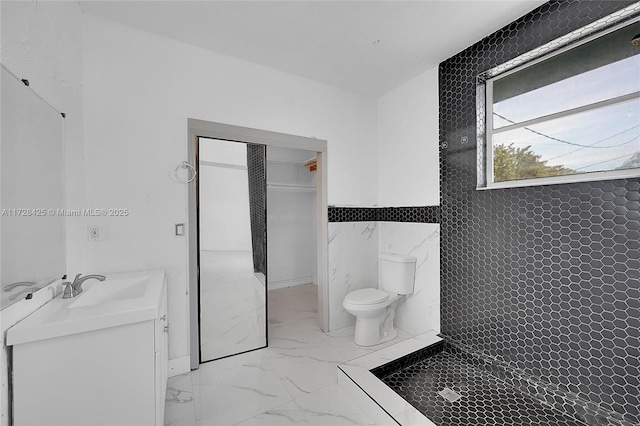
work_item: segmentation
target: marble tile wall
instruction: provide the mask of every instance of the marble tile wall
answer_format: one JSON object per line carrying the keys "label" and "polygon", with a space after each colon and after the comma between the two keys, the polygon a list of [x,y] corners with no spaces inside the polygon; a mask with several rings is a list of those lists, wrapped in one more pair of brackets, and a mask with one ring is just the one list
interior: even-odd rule
{"label": "marble tile wall", "polygon": [[432,223],[383,222],[378,222],[379,251],[415,256],[417,260],[414,293],[401,300],[396,311],[395,325],[413,335],[421,334],[429,330],[440,332],[440,225]]}
{"label": "marble tile wall", "polygon": [[330,307],[329,318],[330,330],[335,330],[355,324],[355,317],[344,310],[342,302],[348,292],[358,289],[372,287],[377,287],[378,278],[377,265],[378,241],[378,225],[376,221],[370,222],[328,222],[329,241],[328,246],[329,276],[329,291]]}
{"label": "marble tile wall", "polygon": [[330,329],[335,330],[355,324],[355,318],[343,309],[342,302],[348,292],[363,288],[376,288],[378,284],[378,253],[383,251],[415,256],[418,258],[416,268],[416,283],[414,293],[403,300],[398,307],[395,322],[396,326],[412,335],[420,334],[428,330],[440,331],[440,288],[439,284],[440,264],[440,225],[435,223],[379,222],[329,222],[329,265]]}

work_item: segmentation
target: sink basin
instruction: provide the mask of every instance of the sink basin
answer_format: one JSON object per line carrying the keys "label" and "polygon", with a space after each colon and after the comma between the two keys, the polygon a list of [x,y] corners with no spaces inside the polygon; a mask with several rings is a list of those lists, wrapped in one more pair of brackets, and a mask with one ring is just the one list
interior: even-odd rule
{"label": "sink basin", "polygon": [[90,331],[153,319],[159,317],[159,308],[166,280],[164,271],[160,270],[147,271],[107,274],[104,281],[89,280],[83,284],[83,292],[73,298],[63,299],[61,294],[7,331],[7,346]]}
{"label": "sink basin", "polygon": [[[94,282],[92,286],[73,299],[74,300],[69,306],[70,309],[90,306],[100,304],[110,303],[143,297],[149,284],[149,277],[139,277],[137,278],[125,278],[113,280],[108,279],[103,282]],[[88,287],[86,283],[84,285]]]}

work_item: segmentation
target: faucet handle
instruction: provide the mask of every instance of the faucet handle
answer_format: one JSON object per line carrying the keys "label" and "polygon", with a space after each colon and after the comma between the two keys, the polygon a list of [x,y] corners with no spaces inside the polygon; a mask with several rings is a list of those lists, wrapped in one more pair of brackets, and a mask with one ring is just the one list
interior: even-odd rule
{"label": "faucet handle", "polygon": [[74,295],[73,286],[71,282],[63,282],[62,284],[64,289],[63,292],[63,299],[66,299],[74,297]]}

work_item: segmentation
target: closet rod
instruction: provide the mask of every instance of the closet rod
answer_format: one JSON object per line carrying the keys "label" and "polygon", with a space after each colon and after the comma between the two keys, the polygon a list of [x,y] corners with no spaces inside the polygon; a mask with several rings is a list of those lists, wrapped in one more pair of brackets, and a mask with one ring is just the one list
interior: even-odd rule
{"label": "closet rod", "polygon": [[267,189],[277,191],[300,192],[316,192],[316,185],[291,184],[279,183],[267,183]]}

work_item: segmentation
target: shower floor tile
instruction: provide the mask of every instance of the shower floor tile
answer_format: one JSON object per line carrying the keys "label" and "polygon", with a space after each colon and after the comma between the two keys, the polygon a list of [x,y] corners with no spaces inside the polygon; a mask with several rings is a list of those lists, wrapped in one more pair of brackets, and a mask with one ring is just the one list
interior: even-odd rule
{"label": "shower floor tile", "polygon": [[[379,377],[382,381],[437,425],[463,426],[492,425],[499,426],[518,425],[584,426],[582,422],[566,416],[516,391],[497,378],[477,368],[447,351],[443,350],[401,370]],[[457,393],[460,397],[452,402]]]}

